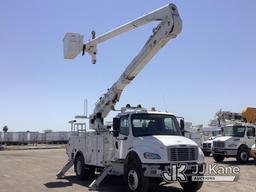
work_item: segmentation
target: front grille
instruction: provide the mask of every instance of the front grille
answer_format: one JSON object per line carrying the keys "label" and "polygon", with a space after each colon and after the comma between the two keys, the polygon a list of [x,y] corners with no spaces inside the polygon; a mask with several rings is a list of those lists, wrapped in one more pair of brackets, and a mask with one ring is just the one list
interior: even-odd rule
{"label": "front grille", "polygon": [[216,148],[224,148],[224,146],[225,146],[223,141],[213,141],[213,147]]}
{"label": "front grille", "polygon": [[203,148],[211,148],[211,143],[203,143]]}
{"label": "front grille", "polygon": [[174,147],[168,149],[168,157],[169,161],[193,161],[198,159],[198,149],[195,147],[181,147],[177,146],[177,147],[174,148]]}

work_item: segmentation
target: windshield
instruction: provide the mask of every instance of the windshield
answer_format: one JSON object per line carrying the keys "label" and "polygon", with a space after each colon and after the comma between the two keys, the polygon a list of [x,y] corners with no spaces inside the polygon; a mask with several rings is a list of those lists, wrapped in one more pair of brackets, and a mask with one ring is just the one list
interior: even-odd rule
{"label": "windshield", "polygon": [[223,136],[229,136],[240,137],[244,137],[245,131],[245,127],[241,126],[227,126],[229,127],[224,127],[223,130]]}
{"label": "windshield", "polygon": [[133,134],[136,137],[140,136],[159,135],[181,135],[178,123],[175,117],[171,115],[153,114],[133,114],[131,118]]}

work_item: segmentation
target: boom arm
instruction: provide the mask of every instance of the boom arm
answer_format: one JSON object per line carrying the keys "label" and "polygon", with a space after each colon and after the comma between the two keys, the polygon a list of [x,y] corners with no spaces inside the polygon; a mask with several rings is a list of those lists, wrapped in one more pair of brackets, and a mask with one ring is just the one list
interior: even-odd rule
{"label": "boom arm", "polygon": [[97,51],[96,46],[97,44],[105,41],[123,33],[131,30],[153,21],[160,21],[159,25],[153,29],[153,33],[137,56],[136,56],[121,75],[119,79],[113,85],[97,102],[93,113],[90,118],[90,128],[94,129],[99,130],[103,127],[103,120],[114,107],[119,100],[123,90],[136,76],[160,49],[162,47],[171,39],[176,37],[181,31],[182,27],[182,22],[177,9],[174,4],[169,4],[130,22],[96,38],[83,45],[83,52],[85,51],[89,53],[92,57],[92,62],[95,63]]}

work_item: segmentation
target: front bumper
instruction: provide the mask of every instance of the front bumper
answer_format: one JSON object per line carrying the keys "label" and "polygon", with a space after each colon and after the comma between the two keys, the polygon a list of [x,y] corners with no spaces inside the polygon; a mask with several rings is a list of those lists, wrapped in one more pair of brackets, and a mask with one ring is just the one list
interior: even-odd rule
{"label": "front bumper", "polygon": [[212,152],[212,149],[210,148],[202,148],[202,151],[205,152]]}
{"label": "front bumper", "polygon": [[213,156],[214,154],[218,155],[222,155],[228,157],[234,157],[236,156],[238,151],[237,149],[223,148],[213,148],[212,150]]}
{"label": "front bumper", "polygon": [[[158,178],[162,177],[162,173],[165,171],[171,173],[171,164],[142,164],[142,168],[144,172],[144,176],[147,177],[153,177]],[[184,172],[184,173],[186,176],[193,175],[198,175],[196,174],[197,172],[199,176],[204,171],[205,167],[205,163],[198,163],[196,162],[190,163],[183,162],[179,164],[186,164],[186,168]]]}

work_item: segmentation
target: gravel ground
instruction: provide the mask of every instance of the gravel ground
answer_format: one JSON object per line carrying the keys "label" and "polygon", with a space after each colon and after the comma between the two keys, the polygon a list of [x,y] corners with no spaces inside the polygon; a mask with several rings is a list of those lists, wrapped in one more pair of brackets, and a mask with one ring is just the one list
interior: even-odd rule
{"label": "gravel ground", "polygon": [[[45,191],[54,192],[59,191],[64,192],[89,191],[88,187],[91,181],[80,181],[76,179],[72,168],[67,174],[64,179],[56,179],[56,174],[61,167],[66,163],[67,159],[65,152],[65,149],[43,149],[39,150],[0,151],[0,161],[1,165],[0,174],[0,192],[24,192]],[[256,165],[252,160],[246,165],[238,165],[235,160],[230,158],[224,161],[221,165],[228,166],[226,165],[239,166],[240,168],[240,179],[236,182],[205,182],[200,191],[203,192],[211,192],[215,191],[222,192],[230,192],[239,191],[249,192],[256,191]],[[101,186],[100,191],[124,191],[125,189],[122,177],[107,177]],[[151,191],[169,191],[178,192],[183,191],[178,183],[171,184],[161,184],[161,186],[156,186],[152,185]],[[206,158],[207,163],[214,163],[213,159],[210,157]]]}

